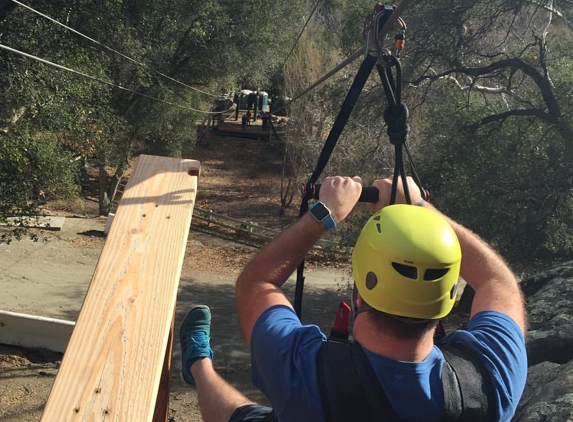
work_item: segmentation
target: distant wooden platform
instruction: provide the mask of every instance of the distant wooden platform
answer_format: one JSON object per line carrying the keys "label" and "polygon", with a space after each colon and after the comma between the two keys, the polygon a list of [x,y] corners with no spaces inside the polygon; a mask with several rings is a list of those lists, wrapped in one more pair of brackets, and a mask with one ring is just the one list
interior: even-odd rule
{"label": "distant wooden platform", "polygon": [[137,161],[120,202],[61,365],[40,421],[48,422],[84,421],[155,422],[167,420],[174,314],[178,287],[197,189],[198,161],[141,155]]}
{"label": "distant wooden platform", "polygon": [[242,129],[240,122],[238,124],[226,122],[219,124],[216,128],[217,134],[220,136],[228,136],[245,138],[254,139],[265,140],[269,139],[269,134],[268,130],[263,132],[261,124],[255,126],[254,122],[249,126],[246,127],[246,129]]}

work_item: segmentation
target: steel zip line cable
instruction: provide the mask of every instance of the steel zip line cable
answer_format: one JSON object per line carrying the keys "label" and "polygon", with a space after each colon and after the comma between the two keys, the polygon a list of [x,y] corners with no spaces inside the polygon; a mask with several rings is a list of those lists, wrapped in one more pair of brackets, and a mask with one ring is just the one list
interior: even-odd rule
{"label": "steel zip line cable", "polygon": [[[200,110],[174,103],[144,94],[138,92],[114,83],[84,73],[41,58],[4,45],[0,43],[0,48],[23,56],[57,68],[61,70],[64,70],[108,85],[146,98],[154,100],[177,107],[188,110],[208,114],[217,114],[222,112],[215,112]],[[230,109],[226,111],[232,110]]]}
{"label": "steel zip line cable", "polygon": [[[360,57],[364,54],[369,54],[365,47],[361,47],[345,60],[328,72],[321,78],[298,94],[285,105],[275,111],[275,113],[282,110],[286,107],[302,97],[322,83],[348,65]],[[380,36],[384,36],[389,33],[391,28],[397,21],[406,9],[414,0],[405,0],[400,3],[395,11],[384,25],[380,31]]]}
{"label": "steel zip line cable", "polygon": [[291,49],[287,55],[282,66],[283,69],[290,56],[294,50],[303,33],[311,19],[316,10],[318,6],[322,0],[317,0],[317,1],[304,25]]}
{"label": "steel zip line cable", "polygon": [[13,2],[33,12],[74,33],[114,53],[119,55],[124,58],[157,74],[183,86],[204,94],[215,97],[219,96],[188,85],[169,76],[151,68],[148,66],[114,49],[105,45],[98,41],[66,25],[49,16],[42,13],[16,0],[10,0]]}

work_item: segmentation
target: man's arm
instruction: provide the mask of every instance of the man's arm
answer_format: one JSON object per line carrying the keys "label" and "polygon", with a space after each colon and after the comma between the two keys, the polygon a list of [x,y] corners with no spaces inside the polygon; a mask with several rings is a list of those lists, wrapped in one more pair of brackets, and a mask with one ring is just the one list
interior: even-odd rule
{"label": "man's arm", "polygon": [[[523,298],[516,278],[503,259],[487,244],[474,233],[441,213],[431,204],[427,203],[423,206],[441,214],[452,226],[459,240],[462,252],[460,275],[475,291],[471,312],[471,317],[482,311],[489,310],[494,310],[505,314],[512,318],[520,327],[524,333],[526,329],[526,322]],[[373,184],[380,192],[380,201],[372,206],[374,210],[378,210],[389,204],[392,181],[391,179],[376,180]],[[418,187],[412,179],[408,177],[408,185],[413,205],[423,201]],[[397,192],[397,203],[404,202],[403,190],[400,183]]]}
{"label": "man's arm", "polygon": [[[320,223],[311,215],[307,213],[293,225],[259,252],[247,265],[238,278],[235,291],[240,325],[247,346],[249,349],[252,330],[257,320],[263,312],[273,306],[278,305],[292,306],[282,291],[281,287],[295,270],[305,255],[326,231],[324,225]],[[353,178],[334,177],[323,180],[320,192],[320,199],[330,210],[335,221],[340,224],[352,210],[357,202],[361,192],[361,180],[357,177]]]}
{"label": "man's arm", "polygon": [[[462,257],[460,275],[475,291],[470,318],[482,311],[493,310],[506,314],[516,322],[524,334],[526,330],[526,322],[524,302],[522,293],[515,276],[506,263],[494,250],[477,235],[458,223],[446,217],[456,233],[462,250]],[[427,204],[425,206],[438,211],[432,206]]]}

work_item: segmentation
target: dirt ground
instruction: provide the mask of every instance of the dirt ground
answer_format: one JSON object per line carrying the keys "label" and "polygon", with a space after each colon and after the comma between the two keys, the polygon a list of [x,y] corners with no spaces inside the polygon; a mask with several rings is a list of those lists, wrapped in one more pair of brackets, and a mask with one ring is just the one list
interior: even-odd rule
{"label": "dirt ground", "polygon": [[[62,232],[41,232],[48,241],[35,243],[27,239],[9,244],[0,244],[0,310],[9,311],[76,321],[83,299],[105,241],[103,232],[106,220],[97,216],[97,203],[88,197],[83,208],[71,205],[47,207],[50,213],[67,216]],[[202,303],[210,306],[213,314],[212,345],[215,352],[215,365],[221,375],[250,397],[264,402],[264,398],[250,384],[250,360],[238,329],[233,293],[234,281],[240,270],[258,248],[205,232],[205,227],[194,221],[190,234],[180,282],[176,319],[176,327],[192,304]],[[287,216],[279,217],[280,167],[282,157],[277,149],[264,142],[211,138],[209,142],[198,147],[191,157],[202,162],[196,206],[234,217],[277,228],[289,224],[296,210],[290,210]],[[0,420],[4,422],[29,422],[39,420],[62,358],[61,354],[38,349],[26,349],[0,345]],[[303,322],[317,323],[325,332],[329,332],[338,303],[348,297],[349,272],[346,259],[342,258],[331,264],[327,261],[310,263],[306,275]],[[180,381],[180,350],[177,339],[174,348],[171,379],[170,422],[201,421],[195,390]],[[294,277],[286,285],[287,294],[293,298],[294,282]]]}

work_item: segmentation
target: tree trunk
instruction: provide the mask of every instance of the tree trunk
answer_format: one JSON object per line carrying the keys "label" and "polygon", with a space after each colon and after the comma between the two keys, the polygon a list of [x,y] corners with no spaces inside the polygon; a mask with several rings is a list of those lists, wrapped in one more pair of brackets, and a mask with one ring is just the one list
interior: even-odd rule
{"label": "tree trunk", "polygon": [[110,202],[108,194],[108,174],[106,168],[105,161],[99,163],[98,168],[99,166],[99,214],[104,216],[108,214],[109,210]]}

